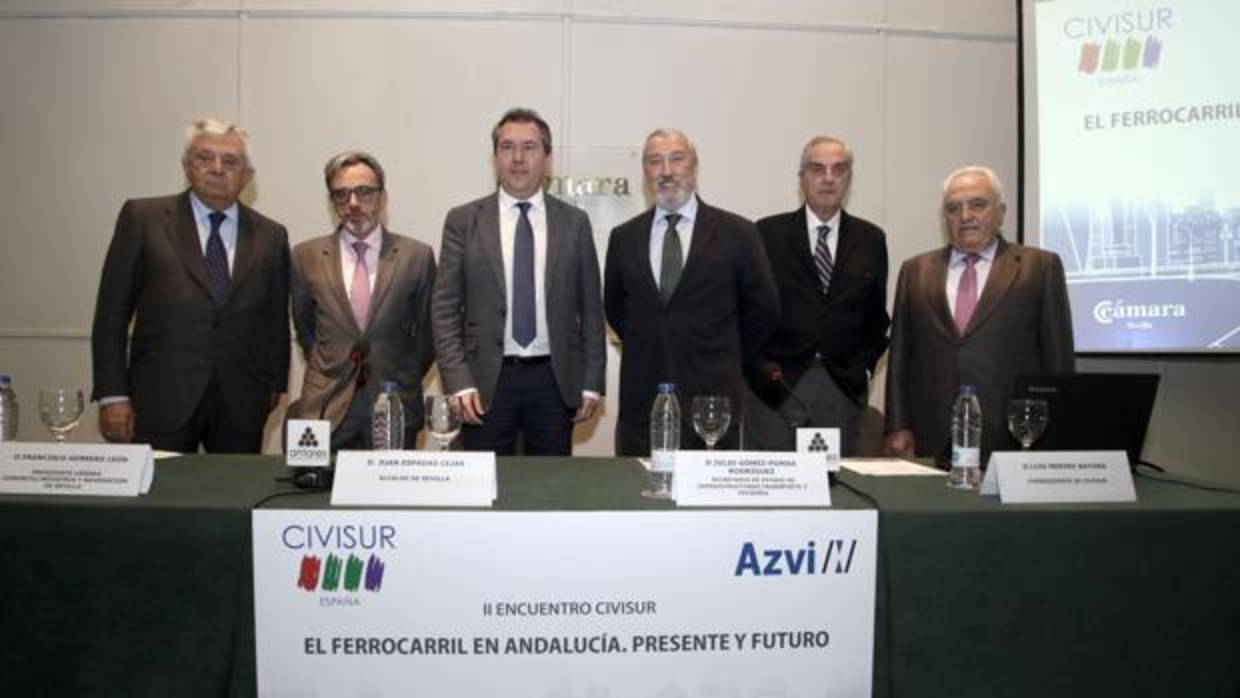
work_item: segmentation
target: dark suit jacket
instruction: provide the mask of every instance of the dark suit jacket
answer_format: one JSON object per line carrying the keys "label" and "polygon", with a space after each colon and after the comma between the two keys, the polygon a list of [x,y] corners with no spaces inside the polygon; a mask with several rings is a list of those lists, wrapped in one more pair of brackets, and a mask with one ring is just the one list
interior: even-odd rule
{"label": "dark suit jacket", "polygon": [[[484,406],[491,405],[503,359],[505,319],[508,307],[499,225],[498,192],[450,210],[446,217],[440,251],[440,263],[432,300],[432,322],[439,372],[446,392],[453,393],[472,387],[479,389]],[[581,404],[583,390],[605,393],[605,342],[598,261],[589,218],[584,211],[544,193],[547,231],[545,274],[540,292],[544,293],[551,366],[565,405],[574,409]]]}
{"label": "dark suit jacket", "polygon": [[[383,233],[367,326],[359,329],[353,314],[343,277],[338,232],[298,244],[293,252],[292,279],[292,308],[297,340],[304,353],[307,365],[300,399],[288,407],[289,418],[318,419],[335,385],[343,385],[327,405],[325,416],[337,429],[355,399],[372,406],[383,381],[395,381],[401,385],[406,417],[406,430],[416,432],[423,423],[422,380],[434,357],[430,323],[430,302],[436,271],[432,249],[425,244],[387,231]],[[350,354],[362,341],[369,348],[365,363],[368,374],[364,387],[358,392],[355,380],[341,381],[355,369]]]}
{"label": "dark suit jacket", "polygon": [[604,300],[608,321],[624,345],[621,368],[619,421],[632,425],[646,425],[658,383],[675,382],[687,426],[690,413],[688,400],[697,395],[717,394],[730,397],[735,425],[741,421],[746,371],[757,367],[760,350],[773,330],[779,314],[779,298],[767,256],[754,224],[743,218],[700,201],[686,263],[666,308],[651,269],[649,248],[654,209],[650,209],[612,230],[605,265]]}
{"label": "dark suit jacket", "polygon": [[[239,206],[237,241],[228,296],[220,307],[212,302],[203,254],[187,191],[179,195],[127,201],[121,209],[103,268],[92,333],[94,398],[127,394],[132,400],[138,432],[172,432],[186,425],[200,401],[213,373],[218,375],[223,403],[239,429],[249,432],[261,431],[268,412],[270,395],[286,390],[289,358],[287,233],[284,227],[243,205]],[[134,319],[132,338],[128,336],[130,320]]]}
{"label": "dark suit jacket", "polygon": [[[884,231],[869,222],[841,211],[832,278],[828,294],[823,295],[808,239],[805,207],[766,218],[757,223],[779,288],[782,311],[779,324],[763,352],[765,359],[779,364],[788,385],[795,385],[816,354],[822,356],[825,366],[843,392],[859,405],[864,401],[869,376],[887,345],[887,332],[890,322],[886,309],[888,259]],[[782,400],[782,386],[755,385],[763,398],[779,396]]]}
{"label": "dark suit jacket", "polygon": [[1074,368],[1074,342],[1063,265],[1055,253],[1001,241],[972,319],[963,336],[957,331],[947,303],[946,288],[950,247],[915,256],[902,265],[897,286],[886,390],[886,430],[912,429],[918,456],[942,455],[950,441],[950,415],[960,384],[976,385],[983,413],[983,459],[992,450],[1013,446],[1007,435],[1006,405],[1015,375],[1025,372],[1071,372]]}

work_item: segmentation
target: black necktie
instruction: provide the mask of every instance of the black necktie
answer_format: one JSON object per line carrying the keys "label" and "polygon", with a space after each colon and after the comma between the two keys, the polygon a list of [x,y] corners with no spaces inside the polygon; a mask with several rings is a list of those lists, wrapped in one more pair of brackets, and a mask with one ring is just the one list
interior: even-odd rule
{"label": "black necktie", "polygon": [[512,332],[514,340],[522,347],[527,347],[536,336],[536,301],[534,259],[534,236],[532,226],[528,216],[529,202],[523,201],[516,204],[520,211],[514,238],[512,271],[513,275]]}
{"label": "black necktie", "polygon": [[211,288],[211,296],[216,305],[222,305],[226,299],[230,283],[230,275],[226,251],[220,235],[220,229],[222,224],[227,217],[223,212],[213,211],[208,216],[211,227],[206,249],[205,264]]}
{"label": "black necktie", "polygon": [[665,305],[669,302],[683,267],[682,250],[676,226],[681,216],[675,212],[666,215],[667,228],[664,235],[662,250],[660,277],[660,296]]}
{"label": "black necktie", "polygon": [[827,243],[827,239],[830,229],[828,225],[820,225],[817,229],[817,242],[814,254],[814,262],[824,295],[828,292],[833,272],[833,260]]}

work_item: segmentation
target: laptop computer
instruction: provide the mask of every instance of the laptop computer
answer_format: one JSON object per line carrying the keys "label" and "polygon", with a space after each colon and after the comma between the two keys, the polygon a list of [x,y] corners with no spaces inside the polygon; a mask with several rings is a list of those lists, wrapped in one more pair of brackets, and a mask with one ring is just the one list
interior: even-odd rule
{"label": "laptop computer", "polygon": [[1127,452],[1130,465],[1134,467],[1139,462],[1161,376],[1154,374],[1084,373],[1059,374],[1023,374],[1016,377],[1011,397],[1042,399],[1048,401],[1049,419],[1045,433],[1033,446],[1033,450],[1123,450]]}

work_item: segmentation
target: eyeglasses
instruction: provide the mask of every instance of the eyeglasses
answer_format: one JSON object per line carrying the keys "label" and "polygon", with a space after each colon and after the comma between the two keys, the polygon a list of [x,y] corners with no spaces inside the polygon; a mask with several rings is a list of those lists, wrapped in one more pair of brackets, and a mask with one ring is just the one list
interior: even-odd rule
{"label": "eyeglasses", "polygon": [[349,202],[353,196],[356,196],[359,202],[363,204],[369,204],[374,202],[379,194],[382,190],[380,188],[366,185],[356,187],[332,189],[329,193],[331,200],[336,204],[345,204]]}
{"label": "eyeglasses", "polygon": [[245,157],[229,153],[221,154],[208,150],[198,150],[191,154],[191,162],[198,170],[209,170],[217,161],[225,171],[234,172],[242,170],[246,164]]}
{"label": "eyeglasses", "polygon": [[802,172],[812,177],[821,177],[828,173],[837,178],[841,178],[847,175],[851,169],[851,163],[846,161],[840,161],[835,163],[807,162],[802,165]]}

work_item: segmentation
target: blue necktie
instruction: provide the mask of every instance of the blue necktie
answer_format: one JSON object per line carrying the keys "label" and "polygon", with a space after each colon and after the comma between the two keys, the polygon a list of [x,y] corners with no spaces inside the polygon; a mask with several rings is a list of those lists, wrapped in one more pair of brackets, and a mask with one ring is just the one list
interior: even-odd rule
{"label": "blue necktie", "polygon": [[223,222],[228,217],[223,212],[213,211],[208,216],[211,227],[206,249],[205,264],[211,288],[211,295],[215,305],[222,305],[227,297],[230,281],[230,275],[226,251],[220,235],[220,229]]}
{"label": "blue necktie", "polygon": [[515,230],[512,271],[513,275],[512,330],[514,340],[522,347],[527,347],[536,336],[536,301],[534,259],[534,236],[532,226],[528,216],[529,202],[523,201],[516,204],[521,211]]}

